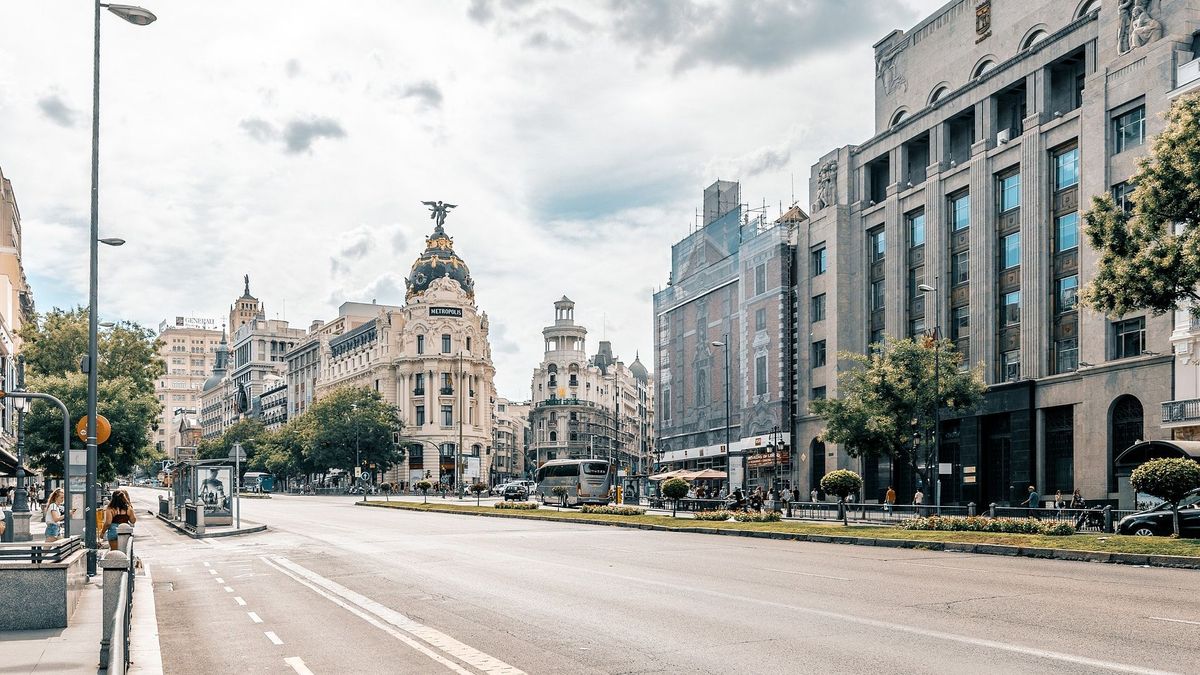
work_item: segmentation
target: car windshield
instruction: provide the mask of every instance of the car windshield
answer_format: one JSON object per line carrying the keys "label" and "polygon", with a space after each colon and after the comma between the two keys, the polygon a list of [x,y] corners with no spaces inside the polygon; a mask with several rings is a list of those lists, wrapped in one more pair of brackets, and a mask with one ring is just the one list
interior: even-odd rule
{"label": "car windshield", "polygon": [[1200,491],[1196,491],[1186,496],[1180,501],[1179,508],[1200,508]]}

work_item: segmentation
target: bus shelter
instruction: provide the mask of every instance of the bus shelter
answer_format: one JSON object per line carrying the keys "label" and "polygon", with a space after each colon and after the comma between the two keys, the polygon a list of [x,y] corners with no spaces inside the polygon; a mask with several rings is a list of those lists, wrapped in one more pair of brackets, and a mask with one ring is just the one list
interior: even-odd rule
{"label": "bus shelter", "polygon": [[171,482],[176,519],[180,519],[185,504],[200,502],[204,504],[205,522],[211,525],[231,525],[233,521],[233,466],[228,460],[220,459],[207,460],[187,459],[176,463],[171,471]]}

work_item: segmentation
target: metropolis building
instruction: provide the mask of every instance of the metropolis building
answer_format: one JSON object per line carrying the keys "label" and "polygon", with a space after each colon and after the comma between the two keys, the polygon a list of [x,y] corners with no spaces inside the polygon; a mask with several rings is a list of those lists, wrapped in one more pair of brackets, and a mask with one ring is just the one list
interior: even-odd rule
{"label": "metropolis building", "polygon": [[814,165],[811,178],[812,218],[799,232],[795,258],[798,304],[829,309],[797,312],[795,401],[799,483],[807,491],[826,471],[846,466],[864,473],[866,500],[876,500],[890,483],[907,499],[916,485],[915,477],[885,461],[862,461],[820,441],[822,422],[807,413],[811,399],[837,395],[838,350],[864,353],[885,335],[904,337],[928,334],[936,327],[965,355],[961,367],[980,367],[989,388],[981,411],[943,420],[939,431],[944,503],[1020,503],[1029,484],[1044,494],[1080,488],[1084,497],[1129,507],[1133,498],[1121,453],[1143,440],[1172,438],[1157,411],[1173,399],[1172,318],[1141,311],[1110,318],[1078,306],[1075,293],[1095,275],[1098,256],[1083,236],[1082,217],[1094,195],[1109,194],[1129,209],[1130,178],[1174,97],[1200,78],[1200,5],[1160,0],[962,0],[948,4],[907,31],[894,30],[876,44],[875,135],[859,144],[832,149]]}

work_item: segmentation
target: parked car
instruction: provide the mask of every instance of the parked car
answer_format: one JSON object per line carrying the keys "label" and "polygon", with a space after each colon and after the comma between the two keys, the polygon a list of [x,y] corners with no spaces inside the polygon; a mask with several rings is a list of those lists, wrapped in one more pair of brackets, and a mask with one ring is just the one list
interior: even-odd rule
{"label": "parked car", "polygon": [[529,494],[534,494],[537,490],[537,483],[532,480],[517,480],[516,483],[524,486]]}
{"label": "parked car", "polygon": [[[1164,503],[1124,517],[1118,523],[1116,529],[1119,534],[1143,536],[1168,536],[1174,533],[1172,510],[1169,504]],[[1179,504],[1180,535],[1186,538],[1200,538],[1200,489],[1190,491]]]}
{"label": "parked car", "polygon": [[528,499],[529,493],[528,489],[523,485],[519,483],[511,483],[504,486],[503,495],[505,501],[522,501]]}

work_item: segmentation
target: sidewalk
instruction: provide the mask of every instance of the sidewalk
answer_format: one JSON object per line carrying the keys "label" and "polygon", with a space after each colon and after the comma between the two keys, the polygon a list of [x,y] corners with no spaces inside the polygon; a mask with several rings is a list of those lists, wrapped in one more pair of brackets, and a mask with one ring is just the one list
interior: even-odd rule
{"label": "sidewalk", "polygon": [[0,631],[0,651],[5,656],[0,663],[0,674],[54,673],[96,673],[98,669],[99,651],[102,633],[103,592],[99,575],[87,583],[67,628],[25,631]]}

